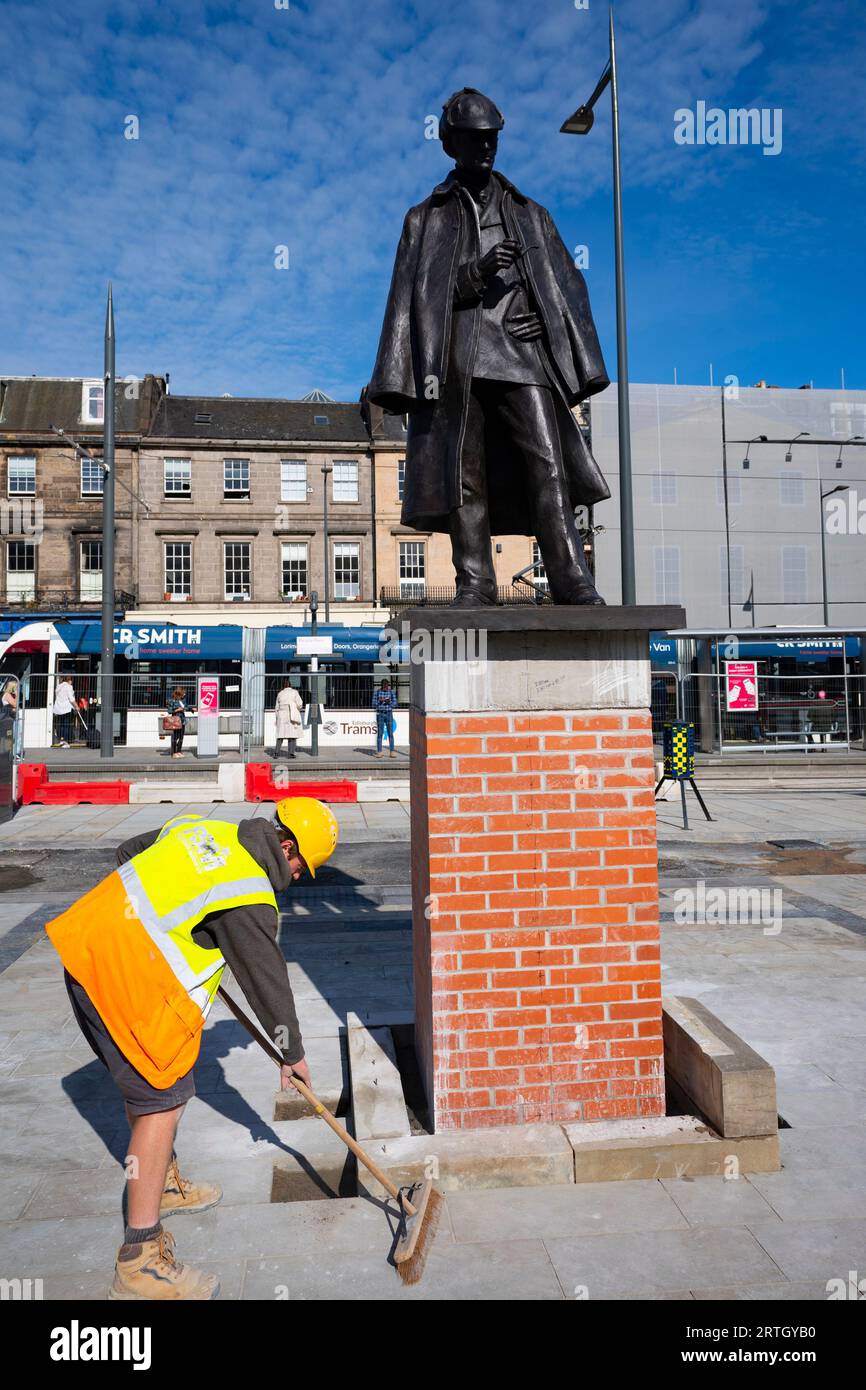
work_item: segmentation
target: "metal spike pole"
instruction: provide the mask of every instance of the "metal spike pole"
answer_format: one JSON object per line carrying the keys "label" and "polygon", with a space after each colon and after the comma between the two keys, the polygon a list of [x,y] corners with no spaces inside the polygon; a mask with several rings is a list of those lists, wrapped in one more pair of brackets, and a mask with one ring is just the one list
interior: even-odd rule
{"label": "metal spike pole", "polygon": [[115,333],[112,288],[109,283],[104,338],[104,392],[103,413],[104,417],[102,539],[101,669],[101,714],[100,757],[113,758],[114,664],[114,569],[115,496],[114,491],[115,465]]}

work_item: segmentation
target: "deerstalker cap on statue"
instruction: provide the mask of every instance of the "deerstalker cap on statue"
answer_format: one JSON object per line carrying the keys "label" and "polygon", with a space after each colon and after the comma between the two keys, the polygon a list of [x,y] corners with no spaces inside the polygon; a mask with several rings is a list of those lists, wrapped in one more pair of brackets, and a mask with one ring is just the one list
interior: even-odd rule
{"label": "deerstalker cap on statue", "polygon": [[440,140],[444,138],[448,130],[463,129],[490,130],[501,130],[505,123],[502,114],[493,102],[476,89],[465,88],[453,94],[444,104],[439,127]]}

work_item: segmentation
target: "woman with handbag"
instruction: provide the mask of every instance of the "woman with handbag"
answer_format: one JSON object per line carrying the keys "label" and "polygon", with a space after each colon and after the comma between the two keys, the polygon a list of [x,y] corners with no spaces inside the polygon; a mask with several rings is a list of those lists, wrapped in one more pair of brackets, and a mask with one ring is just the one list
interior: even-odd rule
{"label": "woman with handbag", "polygon": [[183,687],[178,686],[172,691],[172,696],[168,704],[168,715],[163,722],[164,729],[171,732],[171,757],[184,757],[182,747],[185,730],[186,712],[184,697],[185,692]]}
{"label": "woman with handbag", "polygon": [[288,758],[296,758],[296,744],[302,730],[303,716],[303,701],[298,691],[292,685],[289,679],[286,679],[276,698],[275,706],[276,728],[274,758],[280,757],[280,746],[283,741],[288,742]]}

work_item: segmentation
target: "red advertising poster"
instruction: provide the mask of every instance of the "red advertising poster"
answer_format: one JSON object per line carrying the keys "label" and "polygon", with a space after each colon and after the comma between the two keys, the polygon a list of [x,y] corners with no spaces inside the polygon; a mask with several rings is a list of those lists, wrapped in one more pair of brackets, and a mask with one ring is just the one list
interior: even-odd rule
{"label": "red advertising poster", "polygon": [[757,677],[757,663],[753,661],[725,661],[725,679],[726,709],[730,712],[757,711],[759,707]]}
{"label": "red advertising poster", "polygon": [[197,711],[199,718],[204,717],[215,716],[219,714],[219,681],[214,678],[203,678],[198,681],[198,707]]}

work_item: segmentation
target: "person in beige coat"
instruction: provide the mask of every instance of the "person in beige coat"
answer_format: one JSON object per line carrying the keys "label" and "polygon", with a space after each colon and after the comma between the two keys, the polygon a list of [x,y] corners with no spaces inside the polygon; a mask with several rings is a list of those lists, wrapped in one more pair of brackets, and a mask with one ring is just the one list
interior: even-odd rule
{"label": "person in beige coat", "polygon": [[303,701],[298,691],[286,680],[276,697],[275,710],[276,718],[275,759],[280,756],[280,745],[285,740],[289,745],[287,757],[296,758],[296,743],[302,727]]}

